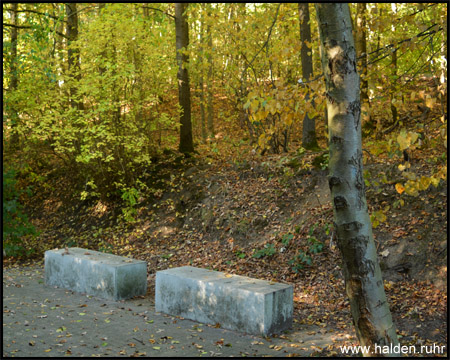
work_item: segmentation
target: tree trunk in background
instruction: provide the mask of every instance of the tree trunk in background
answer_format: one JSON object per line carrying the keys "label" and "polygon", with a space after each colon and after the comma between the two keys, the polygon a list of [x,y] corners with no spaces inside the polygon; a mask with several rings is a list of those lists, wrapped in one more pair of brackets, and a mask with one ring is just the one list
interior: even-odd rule
{"label": "tree trunk in background", "polygon": [[[337,241],[343,260],[343,269],[346,285],[346,290],[357,335],[361,346],[371,346],[371,352],[375,350],[375,344],[381,347],[399,344],[385,294],[383,281],[372,233],[372,228],[366,201],[363,174],[360,114],[360,99],[359,78],[356,67],[356,59],[349,7],[346,3],[330,3],[315,4],[319,26],[322,50],[322,65],[326,82],[330,145],[329,182],[334,213],[334,226],[336,231]],[[364,356],[379,356],[383,354],[371,353]]]}
{"label": "tree trunk in background", "polygon": [[[16,26],[18,26],[18,16],[17,12],[18,8],[18,3],[10,3],[11,9],[10,14],[11,18],[11,22],[15,27],[11,27],[11,46],[10,69],[10,81],[9,92],[16,92],[18,85],[17,57],[17,55],[18,28]],[[15,104],[9,104],[8,114],[10,118],[11,130],[12,130],[9,144],[12,148],[16,148],[19,144],[19,135],[17,132],[17,126],[19,121],[19,117],[17,109]]]}
{"label": "tree trunk in background", "polygon": [[[71,46],[72,42],[77,40],[78,36],[78,20],[77,3],[66,3],[65,5],[67,22],[66,23],[66,31],[68,51],[68,66],[69,74],[73,75],[74,79],[79,82],[81,80],[80,63],[80,54],[78,49]],[[76,89],[74,85],[71,85],[69,89],[71,106],[80,110],[83,110],[83,105],[82,101],[76,100]]]}
{"label": "tree trunk in background", "polygon": [[189,60],[188,55],[182,53],[180,50],[186,50],[189,44],[189,30],[185,12],[188,5],[187,3],[175,3],[176,44],[178,69],[177,77],[178,81],[179,103],[181,108],[180,123],[180,134],[179,151],[184,154],[190,153],[194,152],[192,132],[191,111],[190,90],[188,70],[186,66]]}
{"label": "tree trunk in background", "polygon": [[200,74],[199,76],[200,98],[201,122],[201,128],[202,140],[204,144],[207,138],[206,125],[205,99],[204,82],[204,68],[203,64],[204,52],[204,4],[201,4],[202,10],[201,9],[200,28],[200,46],[198,60]]}
{"label": "tree trunk in background", "polygon": [[[397,69],[397,53],[395,49],[392,53],[391,69],[392,81],[392,90],[390,96],[390,104],[392,115],[392,121],[394,125],[397,122],[398,118],[398,112],[397,108],[394,103],[395,95],[396,91]],[[378,131],[381,129],[377,129]]]}
{"label": "tree trunk in background", "polygon": [[366,24],[366,3],[357,3],[356,24],[356,49],[358,61],[362,77],[361,82],[361,102],[364,109],[368,114],[368,121],[370,121],[370,103],[368,93],[367,66],[367,57]]}
{"label": "tree trunk in background", "polygon": [[[300,30],[301,52],[302,73],[303,81],[307,82],[313,77],[312,49],[305,44],[307,43],[311,44],[311,37],[309,5],[308,3],[299,3],[298,6],[299,14]],[[309,149],[318,148],[315,127],[315,118],[310,118],[307,112],[303,120],[302,143],[302,148]],[[306,100],[309,100],[311,94],[307,93]]]}
{"label": "tree trunk in background", "polygon": [[213,50],[211,28],[210,22],[211,20],[211,12],[210,10],[211,4],[208,4],[209,8],[208,9],[208,20],[207,31],[208,49],[207,56],[208,62],[207,85],[207,118],[208,136],[212,139],[214,139],[215,132],[214,129],[213,106]]}

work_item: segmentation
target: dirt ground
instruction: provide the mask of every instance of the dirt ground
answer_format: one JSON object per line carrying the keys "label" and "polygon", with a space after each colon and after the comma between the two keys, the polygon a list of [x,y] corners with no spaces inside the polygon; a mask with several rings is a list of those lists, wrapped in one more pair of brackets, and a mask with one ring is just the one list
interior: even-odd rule
{"label": "dirt ground", "polygon": [[[279,356],[298,355],[341,356],[339,345],[356,345],[349,304],[345,292],[340,256],[333,238],[333,217],[326,170],[296,168],[288,158],[280,155],[257,160],[248,156],[221,161],[217,158],[210,162],[192,160],[182,168],[163,163],[148,181],[154,188],[161,187],[152,198],[138,200],[134,224],[120,221],[121,210],[113,204],[102,201],[81,202],[63,197],[69,186],[60,182],[51,183],[27,203],[31,219],[41,232],[39,239],[29,246],[37,249],[35,258],[27,263],[4,260],[4,356],[35,354],[55,356],[66,355],[125,355],[207,356],[261,356],[266,355]],[[387,218],[373,230],[388,299],[401,344],[414,347],[447,345],[447,182],[443,180],[438,187],[431,187],[416,197],[399,195],[392,180],[400,177],[396,163],[383,159],[378,162],[366,164],[367,198],[370,212],[386,209]],[[155,271],[188,265],[273,281],[291,283],[294,287],[294,328],[286,334],[268,339],[255,338],[155,313],[152,303]],[[148,261],[149,295],[144,299],[133,299],[122,304],[110,303],[58,289],[49,289],[42,282],[43,250],[72,245]],[[431,173],[432,165],[417,160],[413,170],[420,176]],[[320,252],[312,253],[311,244],[321,242]],[[393,206],[400,199],[404,200],[404,206]],[[299,256],[310,256],[310,263]],[[391,181],[383,183],[382,176]],[[414,356],[428,356],[419,352]]]}
{"label": "dirt ground", "polygon": [[320,349],[339,344],[339,339],[353,339],[353,334],[336,333],[332,330],[313,325],[306,326],[294,323],[293,329],[277,336],[264,338],[213,327],[155,312],[154,305],[154,295],[150,293],[146,296],[118,302],[104,300],[63,289],[51,287],[44,284],[43,267],[36,266],[25,268],[11,268],[3,272],[3,357],[24,357],[47,356],[55,357],[72,356],[97,356],[101,357],[122,356],[172,357],[259,356],[312,356]]}

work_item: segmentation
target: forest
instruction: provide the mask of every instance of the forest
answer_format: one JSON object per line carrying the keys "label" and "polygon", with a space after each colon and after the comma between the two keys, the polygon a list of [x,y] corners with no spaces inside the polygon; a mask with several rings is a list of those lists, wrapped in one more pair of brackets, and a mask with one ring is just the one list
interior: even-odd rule
{"label": "forest", "polygon": [[[155,273],[159,270],[188,265],[294,285],[294,326],[312,326],[311,335],[335,334],[335,340],[324,346],[307,345],[292,340],[289,346],[269,348],[280,356],[341,356],[340,345],[386,343],[417,346],[447,343],[447,3],[353,3],[349,4],[265,3],[3,3],[3,269],[42,267],[46,249],[79,247],[148,261],[149,295],[154,291]],[[382,308],[384,321],[378,321],[375,309]]]}

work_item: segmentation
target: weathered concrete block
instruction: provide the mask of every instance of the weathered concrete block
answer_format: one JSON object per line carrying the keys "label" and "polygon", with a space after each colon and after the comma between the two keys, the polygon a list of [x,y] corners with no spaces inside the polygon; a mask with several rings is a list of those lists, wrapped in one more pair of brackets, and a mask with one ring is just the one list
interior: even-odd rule
{"label": "weathered concrete block", "polygon": [[64,249],[56,250],[50,250],[45,252],[45,280],[46,284],[60,287],[110,300],[120,300],[130,298],[134,296],[146,294],[147,286],[147,266],[146,262],[96,251],[77,248],[69,248],[66,255]]}
{"label": "weathered concrete block", "polygon": [[278,333],[291,327],[293,315],[293,286],[285,284],[276,283],[235,275],[227,275],[221,272],[214,271],[187,266],[156,272],[155,307],[156,311],[179,316],[199,322],[210,324],[220,324],[222,328],[260,335],[268,335],[274,333]]}

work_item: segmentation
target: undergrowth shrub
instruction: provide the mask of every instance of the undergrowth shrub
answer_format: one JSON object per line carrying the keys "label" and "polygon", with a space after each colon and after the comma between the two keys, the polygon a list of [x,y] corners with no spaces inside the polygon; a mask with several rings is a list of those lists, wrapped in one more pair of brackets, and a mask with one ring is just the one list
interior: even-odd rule
{"label": "undergrowth shrub", "polygon": [[3,167],[3,227],[2,231],[3,241],[3,247],[4,255],[17,257],[15,256],[29,255],[34,252],[34,249],[27,249],[23,243],[24,238],[29,236],[33,237],[37,236],[37,232],[35,228],[30,222],[23,210],[23,206],[20,202],[20,196],[23,194],[31,195],[31,191],[28,187],[24,190],[18,188],[16,177],[16,171],[12,169],[6,171]]}

